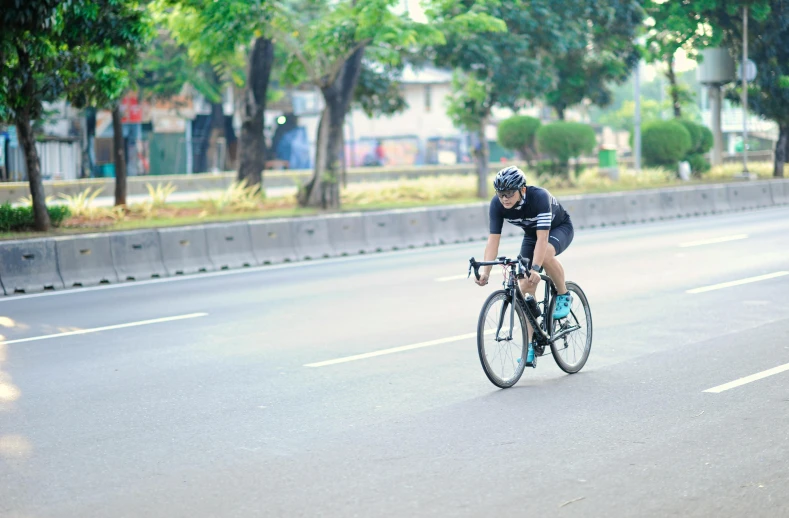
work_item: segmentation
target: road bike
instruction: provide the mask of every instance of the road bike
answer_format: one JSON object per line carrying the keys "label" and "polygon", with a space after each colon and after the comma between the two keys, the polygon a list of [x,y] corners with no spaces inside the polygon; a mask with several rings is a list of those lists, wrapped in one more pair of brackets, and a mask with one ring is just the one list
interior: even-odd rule
{"label": "road bike", "polygon": [[[479,267],[502,265],[504,272],[503,289],[493,292],[484,303],[479,318],[477,332],[478,353],[484,372],[492,383],[501,388],[509,388],[516,384],[527,366],[528,343],[533,341],[534,359],[530,366],[536,368],[537,358],[547,354],[546,350],[548,346],[557,364],[564,372],[571,374],[579,372],[585,364],[591,351],[593,326],[591,312],[587,298],[578,284],[568,281],[565,286],[572,295],[571,311],[566,318],[552,319],[558,291],[548,275],[540,274],[545,286],[543,300],[539,302],[529,294],[523,295],[517,283],[529,270],[529,260],[519,256],[515,260],[503,256],[488,262],[478,262],[472,257],[469,262],[469,277],[472,272],[479,279]],[[527,322],[531,324],[533,335],[527,338]]]}

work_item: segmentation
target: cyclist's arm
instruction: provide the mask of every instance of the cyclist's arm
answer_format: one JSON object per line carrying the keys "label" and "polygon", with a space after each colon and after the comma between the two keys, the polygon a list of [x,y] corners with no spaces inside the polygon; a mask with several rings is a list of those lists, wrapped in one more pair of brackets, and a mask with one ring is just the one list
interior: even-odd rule
{"label": "cyclist's arm", "polygon": [[537,242],[533,254],[532,265],[536,265],[543,266],[545,257],[547,250],[549,234],[550,230],[536,230],[537,238]]}
{"label": "cyclist's arm", "polygon": [[[485,262],[494,260],[497,256],[499,248],[504,219],[501,204],[495,196],[490,202],[489,213],[490,232],[483,259]],[[489,276],[492,266],[483,266],[481,272],[484,275]]]}
{"label": "cyclist's arm", "polygon": [[[484,254],[484,262],[493,261],[497,256],[500,243],[501,234],[490,234],[487,243]],[[489,276],[492,266],[483,266],[481,269],[481,274]]]}

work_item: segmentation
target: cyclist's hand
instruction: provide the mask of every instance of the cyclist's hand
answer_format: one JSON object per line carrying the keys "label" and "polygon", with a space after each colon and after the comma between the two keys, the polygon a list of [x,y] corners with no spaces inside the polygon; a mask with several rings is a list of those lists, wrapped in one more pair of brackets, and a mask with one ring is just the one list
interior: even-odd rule
{"label": "cyclist's hand", "polygon": [[541,278],[539,273],[534,270],[530,270],[529,272],[528,283],[535,286],[540,282]]}
{"label": "cyclist's hand", "polygon": [[489,274],[481,273],[479,279],[474,281],[480,286],[485,286],[488,282],[489,278]]}

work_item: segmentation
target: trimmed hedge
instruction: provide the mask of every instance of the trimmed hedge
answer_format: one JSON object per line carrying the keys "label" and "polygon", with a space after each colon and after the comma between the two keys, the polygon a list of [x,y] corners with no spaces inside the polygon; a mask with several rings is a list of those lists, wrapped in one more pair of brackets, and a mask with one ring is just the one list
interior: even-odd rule
{"label": "trimmed hedge", "polygon": [[690,133],[682,123],[672,120],[670,121],[653,121],[645,124],[642,130],[642,152],[645,163],[649,166],[661,166],[676,169],[678,162],[684,159],[692,148],[693,141]]}
{"label": "trimmed hedge", "polygon": [[524,159],[531,159],[530,155],[534,147],[536,134],[541,125],[541,121],[535,117],[517,115],[504,120],[498,125],[497,137],[498,143],[504,148],[518,151]]}
{"label": "trimmed hedge", "polygon": [[541,152],[553,158],[556,163],[561,166],[561,169],[566,170],[569,160],[593,152],[596,145],[596,138],[595,133],[591,126],[581,123],[560,121],[542,126],[538,130],[536,136],[538,146]]}
{"label": "trimmed hedge", "polygon": [[[33,230],[34,226],[34,221],[33,210],[31,206],[25,206],[13,207],[9,202],[0,205],[0,231],[4,232]],[[70,214],[68,207],[63,205],[55,205],[47,208],[53,226],[57,228]]]}
{"label": "trimmed hedge", "polygon": [[686,120],[677,121],[684,126],[691,136],[691,147],[684,159],[690,163],[692,172],[699,175],[709,170],[710,166],[709,162],[702,156],[706,153],[709,152],[713,145],[713,135],[710,129],[701,124]]}

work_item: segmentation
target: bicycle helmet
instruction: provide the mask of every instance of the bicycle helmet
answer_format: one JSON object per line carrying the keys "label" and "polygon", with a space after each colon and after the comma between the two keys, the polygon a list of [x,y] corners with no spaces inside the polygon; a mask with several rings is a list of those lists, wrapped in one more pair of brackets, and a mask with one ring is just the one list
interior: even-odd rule
{"label": "bicycle helmet", "polygon": [[518,190],[526,185],[526,178],[524,173],[516,166],[508,166],[508,167],[501,169],[497,174],[493,182],[494,187],[496,191],[505,191]]}

